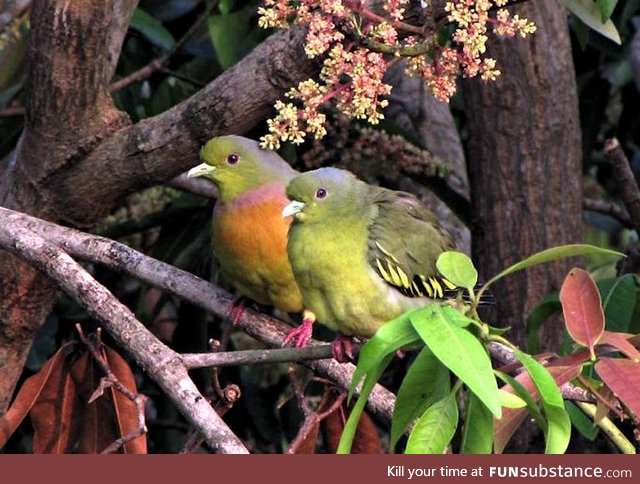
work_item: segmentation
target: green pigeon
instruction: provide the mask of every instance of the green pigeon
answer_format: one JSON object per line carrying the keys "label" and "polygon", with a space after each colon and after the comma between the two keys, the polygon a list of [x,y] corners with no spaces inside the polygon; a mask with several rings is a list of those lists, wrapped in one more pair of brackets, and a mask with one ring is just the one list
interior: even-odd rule
{"label": "green pigeon", "polygon": [[244,311],[242,296],[264,305],[273,306],[286,313],[298,313],[303,311],[302,297],[293,275],[287,254],[287,233],[292,217],[282,218],[282,211],[288,200],[285,194],[285,186],[298,173],[275,152],[261,149],[256,141],[235,135],[212,138],[201,149],[200,158],[203,163],[188,171],[188,177],[204,177],[218,186],[219,196],[214,208],[211,234],[213,253],[219,264],[221,276],[235,288],[241,297],[233,303],[230,313],[235,323]]}
{"label": "green pigeon", "polygon": [[[426,305],[430,300],[452,297],[456,288],[452,283],[440,276],[436,268],[436,260],[441,253],[455,247],[451,236],[441,227],[435,215],[412,194],[367,184],[348,171],[334,168],[321,168],[298,175],[289,182],[285,192],[291,201],[283,211],[283,216],[294,216],[288,239],[288,254],[297,283],[302,292],[305,308],[314,313],[319,322],[339,333],[334,345],[334,356],[343,360],[342,352],[351,353],[351,336],[370,338],[386,322],[413,308]],[[313,328],[308,320],[298,327],[298,337],[304,340]]]}

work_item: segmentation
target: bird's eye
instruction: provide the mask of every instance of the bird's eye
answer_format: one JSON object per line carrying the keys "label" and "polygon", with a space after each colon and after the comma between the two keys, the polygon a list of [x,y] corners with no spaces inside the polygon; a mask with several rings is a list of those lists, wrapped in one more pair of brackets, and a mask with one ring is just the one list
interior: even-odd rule
{"label": "bird's eye", "polygon": [[227,163],[231,165],[237,164],[239,160],[239,156],[237,154],[233,153],[232,153],[227,156]]}
{"label": "bird's eye", "polygon": [[326,197],[327,195],[327,190],[323,188],[319,188],[316,192],[315,197],[318,199],[322,199]]}

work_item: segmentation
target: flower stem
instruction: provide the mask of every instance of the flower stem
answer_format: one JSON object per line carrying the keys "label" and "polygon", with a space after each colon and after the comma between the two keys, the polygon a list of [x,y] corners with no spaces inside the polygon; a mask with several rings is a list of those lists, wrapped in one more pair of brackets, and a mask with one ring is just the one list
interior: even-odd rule
{"label": "flower stem", "polygon": [[416,34],[420,35],[424,33],[422,27],[417,26],[405,23],[401,21],[391,20],[385,18],[366,8],[362,8],[359,12],[362,16],[367,18],[378,23],[388,23],[397,29],[399,29]]}

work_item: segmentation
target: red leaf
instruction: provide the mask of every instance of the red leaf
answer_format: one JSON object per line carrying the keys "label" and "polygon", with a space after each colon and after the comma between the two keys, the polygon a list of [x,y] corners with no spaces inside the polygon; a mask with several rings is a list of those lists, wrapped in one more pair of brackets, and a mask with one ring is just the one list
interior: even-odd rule
{"label": "red leaf", "polygon": [[64,363],[67,344],[58,350],[45,364],[37,373],[26,380],[23,384],[13,403],[6,413],[0,420],[0,448],[4,446],[9,438],[17,428],[35,404],[54,370],[61,368]]}
{"label": "red leaf", "polygon": [[640,363],[640,352],[628,340],[631,335],[623,333],[604,331],[599,343],[608,345],[614,347],[630,359]]}
{"label": "red leaf", "polygon": [[578,268],[573,268],[565,279],[560,292],[560,296],[566,327],[571,337],[577,342],[589,348],[592,359],[595,359],[594,347],[602,335],[605,326],[604,315],[600,295],[596,284],[587,272]]}
{"label": "red leaf", "polygon": [[[528,408],[522,408],[514,409],[512,408],[503,408],[503,414],[501,419],[494,419],[494,448],[496,453],[501,453],[513,435],[528,415]],[[579,364],[574,366],[552,366],[546,367],[558,386],[560,386],[574,379],[581,371],[583,365]],[[523,386],[531,395],[535,401],[539,401],[539,394],[531,378],[527,372],[522,372],[515,377],[515,380]],[[516,394],[515,390],[509,385],[505,385],[500,389]]]}
{"label": "red leaf", "polygon": [[595,368],[597,372],[604,382],[616,395],[636,417],[640,417],[640,364],[631,360],[619,358],[611,358],[603,357],[596,363]]}

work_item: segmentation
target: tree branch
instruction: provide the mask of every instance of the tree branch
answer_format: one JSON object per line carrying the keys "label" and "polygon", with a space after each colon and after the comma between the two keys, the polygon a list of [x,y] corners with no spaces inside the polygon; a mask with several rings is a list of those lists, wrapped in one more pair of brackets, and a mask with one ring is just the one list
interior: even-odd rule
{"label": "tree branch", "polygon": [[604,214],[616,219],[620,223],[627,228],[632,229],[633,227],[629,216],[622,207],[613,202],[587,198],[583,198],[583,209]]}
{"label": "tree branch", "polygon": [[283,95],[286,89],[319,71],[319,61],[308,59],[303,49],[304,31],[297,28],[274,35],[262,43],[241,61],[190,98],[162,114],[120,130],[104,140],[79,163],[54,173],[45,181],[54,188],[50,194],[58,207],[64,207],[58,215],[59,219],[76,226],[89,226],[106,214],[115,201],[128,194],[145,187],[167,182],[197,164],[200,146],[213,136],[224,134],[241,134],[251,129],[272,110],[272,103]]}
{"label": "tree branch", "polygon": [[190,192],[208,198],[216,199],[218,196],[218,191],[216,186],[212,183],[201,178],[191,178],[187,177],[186,173],[182,173],[168,182],[167,184],[172,187],[181,190]]}
{"label": "tree branch", "polygon": [[619,187],[621,197],[629,213],[631,224],[636,231],[640,231],[640,191],[636,182],[628,160],[619,142],[615,137],[605,140],[604,153],[611,164],[613,169],[614,178]]}
{"label": "tree branch", "polygon": [[[231,294],[191,274],[144,255],[124,245],[109,239],[88,234],[0,207],[0,232],[12,231],[16,228],[28,229],[60,247],[69,254],[82,260],[98,263],[116,271],[128,274],[155,287],[168,291],[187,301],[222,317],[226,317],[234,298]],[[235,326],[257,339],[272,346],[280,347],[290,327],[282,322],[252,309],[248,307]],[[343,388],[349,388],[355,367],[350,364],[341,364],[332,359],[325,359],[304,363],[322,375],[331,379]],[[367,403],[369,411],[383,423],[390,424],[395,396],[380,385],[376,385]]]}
{"label": "tree branch", "polygon": [[[204,398],[190,378],[178,354],[163,344],[137,320],[131,311],[114,297],[108,290],[98,283],[74,260],[58,246],[32,231],[24,223],[0,223],[0,246],[27,260],[52,279],[70,295],[86,308],[90,315],[98,320],[121,345],[129,350],[140,366],[159,384],[180,410],[206,438],[211,447],[223,453],[249,453],[241,441],[235,436]],[[0,217],[7,219],[7,210],[0,208]]]}
{"label": "tree branch", "polygon": [[188,369],[207,367],[211,366],[216,367],[240,365],[291,362],[300,362],[308,360],[327,359],[332,358],[331,347],[330,343],[321,345],[314,345],[303,348],[286,348],[262,350],[248,350],[213,353],[183,354],[180,355],[185,365]]}
{"label": "tree branch", "polygon": [[[519,361],[515,356],[512,350],[504,345],[497,342],[492,342],[487,345],[487,348],[491,356],[502,365],[521,365]],[[569,382],[562,385],[560,388],[563,398],[578,402],[592,402],[596,401],[595,396],[588,391]]]}

